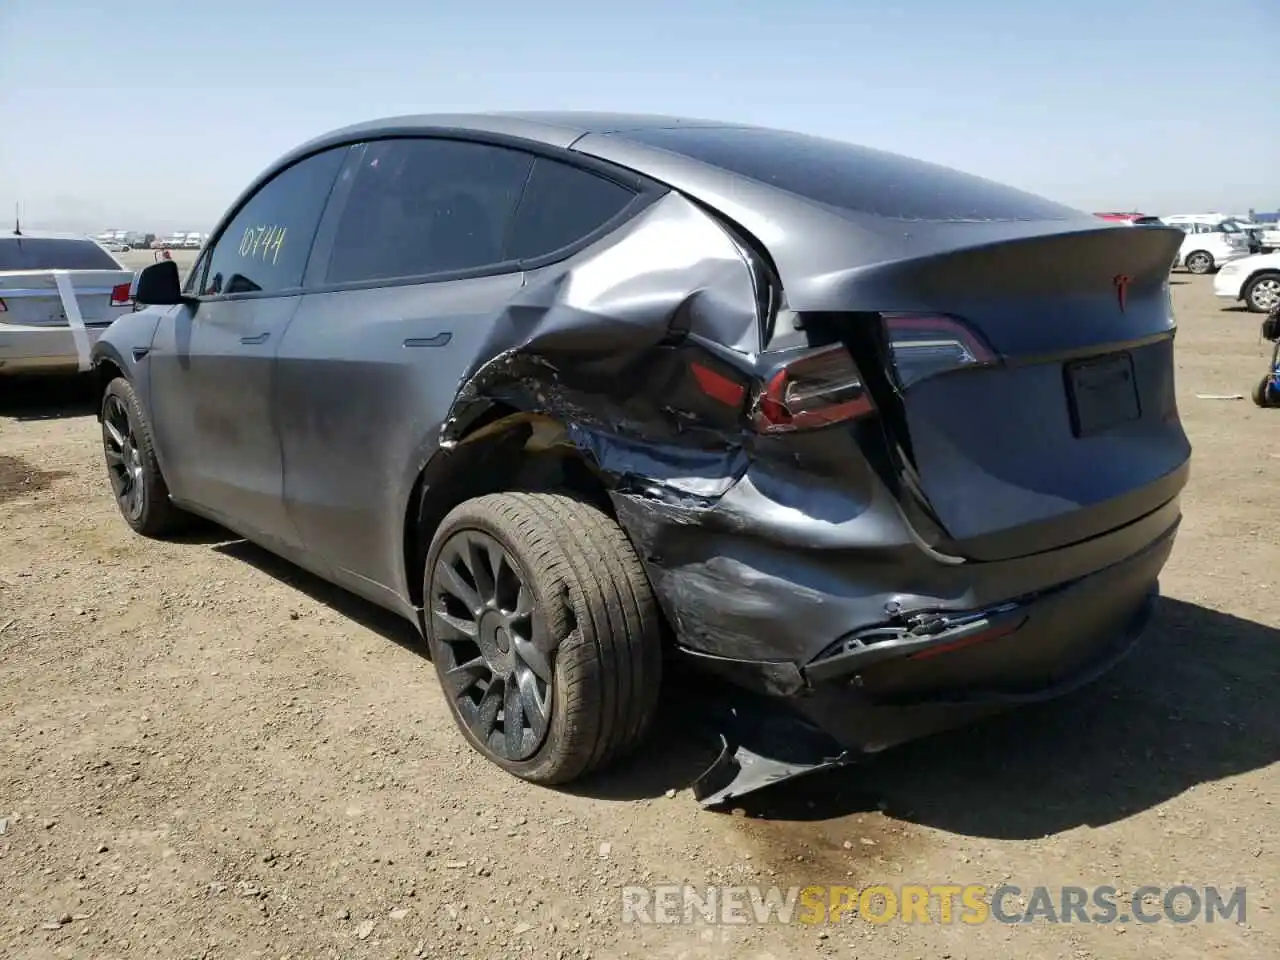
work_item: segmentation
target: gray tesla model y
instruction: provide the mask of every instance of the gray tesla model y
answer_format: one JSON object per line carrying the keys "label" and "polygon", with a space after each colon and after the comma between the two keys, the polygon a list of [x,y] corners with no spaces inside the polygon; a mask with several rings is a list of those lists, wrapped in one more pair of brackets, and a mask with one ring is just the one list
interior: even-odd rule
{"label": "gray tesla model y", "polygon": [[996,183],[878,150],[782,131],[699,120],[599,114],[498,114],[393,118],[336,131],[302,146],[265,171],[229,209],[185,281],[172,261],[146,267],[135,283],[139,310],[116,321],[94,347],[106,464],[119,510],[137,533],[159,537],[199,514],[420,625],[458,727],[475,748],[509,772],[539,783],[566,783],[634,749],[652,722],[664,666],[682,656],[825,738],[827,760],[856,756],[1014,704],[1054,696],[1097,676],[1130,648],[1148,620],[1178,524],[1190,453],[1175,403],[1169,268],[1183,234],[1175,229],[1130,230]]}

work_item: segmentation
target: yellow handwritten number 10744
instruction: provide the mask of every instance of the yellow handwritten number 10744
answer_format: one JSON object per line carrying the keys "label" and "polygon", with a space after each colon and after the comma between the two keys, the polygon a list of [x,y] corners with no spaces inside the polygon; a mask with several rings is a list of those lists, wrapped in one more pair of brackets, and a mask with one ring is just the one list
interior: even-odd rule
{"label": "yellow handwritten number 10744", "polygon": [[265,263],[269,258],[272,265],[276,263],[288,229],[278,225],[247,226],[239,245],[239,254],[243,257],[260,257]]}

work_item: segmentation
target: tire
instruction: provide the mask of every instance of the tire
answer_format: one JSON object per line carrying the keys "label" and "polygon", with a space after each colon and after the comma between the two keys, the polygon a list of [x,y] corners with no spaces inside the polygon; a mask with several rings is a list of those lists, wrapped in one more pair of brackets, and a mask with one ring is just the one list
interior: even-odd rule
{"label": "tire", "polygon": [[1242,292],[1242,298],[1250,311],[1258,313],[1269,313],[1271,309],[1280,303],[1280,273],[1274,272],[1260,273],[1250,279]]}
{"label": "tire", "polygon": [[1214,269],[1215,264],[1212,255],[1205,251],[1194,251],[1185,258],[1185,266],[1192,274],[1201,275],[1211,273]]}
{"label": "tire", "polygon": [[1255,386],[1252,392],[1252,400],[1258,407],[1265,408],[1280,406],[1280,396],[1272,385],[1272,377],[1268,375],[1260,380]]}
{"label": "tire", "polygon": [[642,742],[653,720],[661,683],[663,621],[643,567],[619,525],[599,509],[565,494],[512,492],[487,495],[464,502],[447,515],[433,537],[424,572],[424,621],[433,662],[453,718],[469,743],[489,760],[521,779],[548,785],[568,783],[625,756]]}
{"label": "tire", "polygon": [[152,434],[139,400],[130,382],[118,376],[108,384],[103,395],[101,415],[104,454],[114,497],[123,518],[133,531],[146,537],[157,538],[177,532],[186,526],[189,516],[173,504],[155,454]]}

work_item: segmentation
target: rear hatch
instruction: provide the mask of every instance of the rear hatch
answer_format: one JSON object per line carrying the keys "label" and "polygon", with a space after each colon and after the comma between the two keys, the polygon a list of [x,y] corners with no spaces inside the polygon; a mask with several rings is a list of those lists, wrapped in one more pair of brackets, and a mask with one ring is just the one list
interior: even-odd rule
{"label": "rear hatch", "polygon": [[64,272],[74,295],[81,319],[86,326],[104,326],[133,308],[129,290],[134,274],[120,265],[107,252],[88,240],[15,237],[0,237],[0,323],[19,325],[58,327],[68,325],[66,305],[58,285],[58,273]]}
{"label": "rear hatch", "polygon": [[[764,335],[765,352],[844,341],[879,412],[882,429],[868,439],[864,421],[852,427],[868,460],[895,492],[925,541],[954,554],[987,561],[1030,555],[1093,537],[1155,511],[1176,496],[1184,483],[1190,450],[1175,405],[1169,272],[1184,234],[1175,228],[1121,226],[1000,184],[912,158],[791,132],[693,122],[642,125],[581,137],[573,149],[650,174],[716,213],[750,248],[777,284],[783,309]],[[862,398],[835,406],[850,415]]]}
{"label": "rear hatch", "polygon": [[1004,241],[860,270],[856,287],[878,289],[891,301],[893,290],[910,291],[914,309],[844,314],[825,312],[810,319],[838,325],[881,411],[887,437],[905,481],[903,489],[922,504],[945,533],[937,546],[977,560],[997,560],[1036,553],[1093,537],[1151,513],[1175,497],[1185,483],[1190,447],[1179,420],[1174,391],[1173,328],[1168,282],[1169,266],[1180,235],[1172,230],[1105,228]]}

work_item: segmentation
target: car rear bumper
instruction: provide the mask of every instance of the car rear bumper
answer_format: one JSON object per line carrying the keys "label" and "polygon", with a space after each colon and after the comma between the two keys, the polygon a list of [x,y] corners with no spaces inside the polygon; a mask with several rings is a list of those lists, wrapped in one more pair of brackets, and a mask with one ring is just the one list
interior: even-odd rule
{"label": "car rear bumper", "polygon": [[[1172,548],[1181,516],[1178,498],[1110,533],[1038,555],[1011,560],[947,564],[912,542],[890,543],[893,526],[875,503],[865,505],[866,543],[855,547],[849,534],[822,544],[811,530],[790,544],[758,540],[746,535],[768,520],[750,516],[738,493],[741,482],[712,509],[732,518],[723,526],[657,504],[614,495],[619,518],[634,540],[684,656],[743,689],[781,699],[850,751],[873,751],[1019,703],[1053,697],[1103,672],[1136,641],[1155,600],[1158,577]],[[920,626],[917,616],[942,615],[929,626]]]}
{"label": "car rear bumper", "polygon": [[[78,368],[78,356],[74,338],[70,327],[44,327],[0,324],[0,375],[75,372]],[[85,326],[89,346],[96,342],[105,327]]]}
{"label": "car rear bumper", "polygon": [[1213,284],[1213,291],[1216,296],[1224,299],[1237,300],[1241,299],[1243,275],[1235,271],[1224,274],[1224,270],[1220,270],[1214,275]]}
{"label": "car rear bumper", "polygon": [[809,677],[825,664],[811,664],[804,672],[811,683],[806,692],[791,701],[794,708],[848,751],[867,753],[972,721],[1010,707],[1056,698],[1101,677],[1133,648],[1149,622],[1158,596],[1157,578],[1172,548],[1176,531],[1171,530],[1136,556],[1081,580],[1015,604],[1006,615],[1011,631],[970,641],[938,638],[918,649],[862,667],[849,661],[849,671],[819,679]]}

